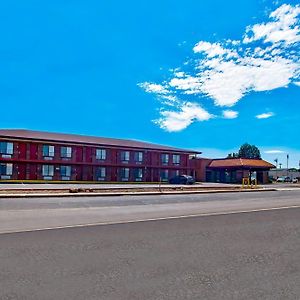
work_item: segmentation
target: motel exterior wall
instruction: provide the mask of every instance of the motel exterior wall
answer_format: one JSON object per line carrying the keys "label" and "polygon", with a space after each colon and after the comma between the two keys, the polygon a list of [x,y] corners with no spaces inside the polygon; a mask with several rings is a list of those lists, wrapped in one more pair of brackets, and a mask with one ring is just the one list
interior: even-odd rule
{"label": "motel exterior wall", "polygon": [[195,172],[196,173],[192,174],[196,180],[196,181],[201,182],[206,182],[207,178],[206,170],[209,165],[213,160],[214,159],[204,158],[192,158],[190,164],[191,162],[191,165],[195,171]]}
{"label": "motel exterior wall", "polygon": [[[192,153],[178,150],[141,148],[112,146],[108,145],[94,145],[78,143],[62,142],[57,142],[46,140],[28,140],[15,137],[0,137],[1,148],[0,151],[0,180],[63,180],[86,181],[109,181],[113,182],[122,181],[133,181],[151,182],[166,181],[170,178],[178,174],[192,174],[195,172],[189,158]],[[62,157],[62,147],[67,147],[71,148],[71,157]],[[50,155],[46,156],[44,146],[54,146],[54,152]],[[96,155],[98,150],[104,150],[106,154],[105,158],[101,159]],[[13,144],[13,149],[4,149],[8,142]],[[169,160],[162,161],[167,156]],[[125,161],[124,152],[127,152]]]}

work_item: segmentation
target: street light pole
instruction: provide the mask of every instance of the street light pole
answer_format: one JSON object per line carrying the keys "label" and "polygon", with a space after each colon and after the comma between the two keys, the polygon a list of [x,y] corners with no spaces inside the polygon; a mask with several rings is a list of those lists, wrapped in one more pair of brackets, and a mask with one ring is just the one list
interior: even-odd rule
{"label": "street light pole", "polygon": [[289,173],[288,161],[289,163],[289,154],[287,154],[287,177]]}
{"label": "street light pole", "polygon": [[276,164],[276,175],[275,176],[277,181],[278,176],[277,175],[278,163],[278,159],[277,157],[274,161]]}

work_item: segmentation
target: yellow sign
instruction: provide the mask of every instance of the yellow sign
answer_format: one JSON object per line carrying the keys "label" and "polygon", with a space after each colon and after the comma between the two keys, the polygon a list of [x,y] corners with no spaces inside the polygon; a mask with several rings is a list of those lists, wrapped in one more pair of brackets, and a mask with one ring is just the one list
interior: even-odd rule
{"label": "yellow sign", "polygon": [[245,188],[257,188],[258,184],[257,183],[257,179],[252,179],[250,183],[250,178],[243,178],[242,181],[242,187]]}
{"label": "yellow sign", "polygon": [[243,178],[242,181],[242,187],[245,188],[245,187],[250,188],[250,179],[248,178]]}

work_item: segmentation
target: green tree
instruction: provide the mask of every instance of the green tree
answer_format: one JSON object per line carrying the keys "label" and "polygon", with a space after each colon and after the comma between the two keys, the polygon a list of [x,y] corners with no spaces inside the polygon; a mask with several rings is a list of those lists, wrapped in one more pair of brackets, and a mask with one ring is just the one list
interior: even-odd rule
{"label": "green tree", "polygon": [[260,151],[255,145],[251,145],[247,143],[246,143],[242,145],[239,150],[238,155],[239,158],[259,159],[261,159],[261,156]]}

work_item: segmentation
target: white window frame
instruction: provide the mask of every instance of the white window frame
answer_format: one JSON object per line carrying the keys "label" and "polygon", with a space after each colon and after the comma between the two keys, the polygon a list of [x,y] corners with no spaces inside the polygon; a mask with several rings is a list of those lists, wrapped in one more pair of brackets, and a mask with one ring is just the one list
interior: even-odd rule
{"label": "white window frame", "polygon": [[61,146],[61,158],[72,158],[72,147],[68,146]]}
{"label": "white window frame", "polygon": [[[7,179],[11,179],[11,177],[13,174],[13,164],[11,163],[1,163],[0,166],[0,179],[6,180]],[[2,169],[4,165],[5,173],[2,173]]]}
{"label": "white window frame", "polygon": [[44,180],[52,180],[54,175],[54,166],[52,165],[43,165],[42,168],[42,175]]}
{"label": "white window frame", "polygon": [[168,165],[169,163],[169,154],[164,153],[162,154],[161,155],[161,161],[162,165]]}
{"label": "white window frame", "polygon": [[54,175],[54,165],[43,165],[42,168],[42,176],[45,177],[53,177]]}
{"label": "white window frame", "polygon": [[[72,167],[70,166],[61,166],[60,169],[60,175],[62,180],[70,180],[72,171]],[[65,174],[62,174],[62,169],[64,169],[65,167],[66,172],[65,170]]]}
{"label": "white window frame", "polygon": [[[52,145],[43,145],[42,151],[43,157],[49,157],[53,158],[55,154],[55,147]],[[46,148],[47,146],[48,151],[47,149],[47,153],[45,153],[44,149]]]}
{"label": "white window frame", "polygon": [[130,161],[130,151],[121,151],[121,161],[127,163]]}
{"label": "white window frame", "polygon": [[11,163],[1,163],[1,169],[2,171],[2,167],[5,166],[4,169],[5,167],[5,173],[2,173],[1,171],[0,175],[7,176],[11,176],[13,173],[13,164]]}
{"label": "white window frame", "polygon": [[0,144],[0,154],[7,155],[11,155],[13,154],[14,146],[13,142],[0,142],[1,146]]}
{"label": "white window frame", "polygon": [[135,170],[134,168],[134,173],[135,181],[142,181],[143,179],[143,169],[141,168],[136,168]]}
{"label": "white window frame", "polygon": [[106,149],[102,149],[98,148],[97,150],[96,148],[96,159],[99,160],[106,160],[107,152],[107,150]]}
{"label": "white window frame", "polygon": [[106,167],[98,167],[97,174],[97,180],[104,180],[106,177]]}
{"label": "white window frame", "polygon": [[174,166],[175,165],[179,165],[180,163],[180,155],[178,154],[173,154],[172,158]]}
{"label": "white window frame", "polygon": [[128,181],[130,177],[130,169],[128,168],[121,168],[121,180],[124,181]]}
{"label": "white window frame", "polygon": [[135,162],[140,163],[142,163],[144,159],[144,153],[140,151],[139,152],[135,152]]}

